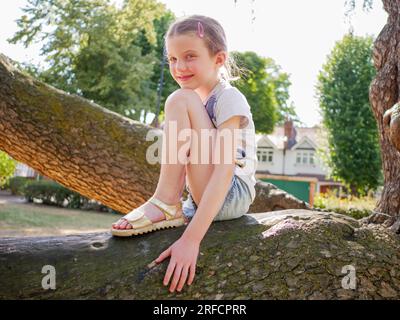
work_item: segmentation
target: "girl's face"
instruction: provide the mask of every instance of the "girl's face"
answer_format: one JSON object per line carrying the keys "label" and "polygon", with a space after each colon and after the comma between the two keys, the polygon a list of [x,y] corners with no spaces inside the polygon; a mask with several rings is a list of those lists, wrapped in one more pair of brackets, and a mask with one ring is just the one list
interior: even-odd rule
{"label": "girl's face", "polygon": [[223,65],[224,61],[225,53],[223,52],[218,53],[215,57],[210,57],[208,50],[203,40],[197,36],[185,35],[179,35],[168,38],[166,44],[170,72],[175,81],[183,88],[195,89],[204,85],[214,83],[218,76],[219,68]]}

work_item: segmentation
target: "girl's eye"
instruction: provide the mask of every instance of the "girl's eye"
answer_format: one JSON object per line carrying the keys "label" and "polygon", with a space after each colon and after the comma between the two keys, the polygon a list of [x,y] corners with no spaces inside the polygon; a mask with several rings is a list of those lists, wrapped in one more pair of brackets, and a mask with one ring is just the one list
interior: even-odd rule
{"label": "girl's eye", "polygon": [[[170,62],[175,62],[176,60],[176,58],[172,57],[168,59],[168,62],[172,63]],[[195,58],[195,56],[191,54],[187,55],[186,57],[190,59]]]}

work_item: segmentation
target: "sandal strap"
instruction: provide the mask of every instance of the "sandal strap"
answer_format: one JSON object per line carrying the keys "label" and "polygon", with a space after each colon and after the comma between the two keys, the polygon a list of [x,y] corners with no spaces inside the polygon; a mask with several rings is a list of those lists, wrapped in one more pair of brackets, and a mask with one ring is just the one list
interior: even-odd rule
{"label": "sandal strap", "polygon": [[138,208],[136,208],[124,216],[123,219],[127,220],[131,225],[135,222],[137,222],[142,219],[143,226],[144,225],[146,225],[151,224],[151,220],[146,217],[144,212],[142,209]]}
{"label": "sandal strap", "polygon": [[149,200],[150,202],[160,208],[164,213],[166,217],[166,220],[169,220],[174,218],[178,210],[181,208],[182,204],[180,201],[177,204],[173,205],[168,205],[163,202],[160,200],[152,196]]}

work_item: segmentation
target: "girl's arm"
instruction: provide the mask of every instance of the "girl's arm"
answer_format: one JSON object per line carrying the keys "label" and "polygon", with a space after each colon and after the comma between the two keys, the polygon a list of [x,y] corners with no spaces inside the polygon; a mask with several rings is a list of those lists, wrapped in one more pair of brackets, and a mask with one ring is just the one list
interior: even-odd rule
{"label": "girl's arm", "polygon": [[[219,149],[217,146],[214,150],[220,153],[220,163],[215,164],[213,172],[204,192],[197,209],[196,213],[182,235],[182,238],[199,243],[201,242],[213,220],[222,206],[224,202],[228,192],[234,172],[235,165],[234,160],[237,141],[235,140],[230,146],[221,144]],[[222,123],[218,128],[216,142],[220,141],[225,142],[225,138],[219,139],[218,134],[222,129],[231,130],[232,137],[236,137],[233,133],[234,129],[239,129],[240,120],[240,116],[235,116]],[[230,154],[231,156],[232,163],[224,164],[224,154]],[[226,150],[226,148],[231,148],[231,150]]]}

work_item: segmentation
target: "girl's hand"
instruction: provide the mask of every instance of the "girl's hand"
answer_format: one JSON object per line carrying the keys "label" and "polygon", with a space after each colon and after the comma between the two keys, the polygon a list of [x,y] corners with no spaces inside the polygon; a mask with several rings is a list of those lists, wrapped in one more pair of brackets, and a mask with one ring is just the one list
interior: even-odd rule
{"label": "girl's hand", "polygon": [[170,288],[171,294],[176,288],[179,293],[182,289],[189,275],[188,282],[190,286],[194,279],[197,260],[199,252],[200,243],[196,241],[192,241],[182,237],[176,241],[155,260],[156,263],[160,263],[169,256],[171,256],[169,264],[163,282],[164,286],[167,286],[173,274],[173,276]]}

